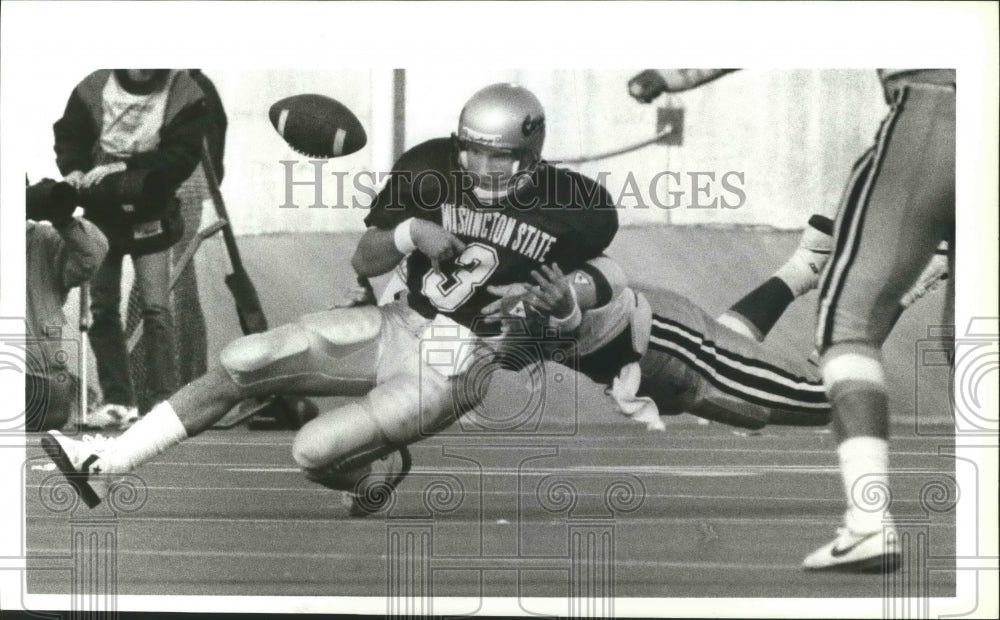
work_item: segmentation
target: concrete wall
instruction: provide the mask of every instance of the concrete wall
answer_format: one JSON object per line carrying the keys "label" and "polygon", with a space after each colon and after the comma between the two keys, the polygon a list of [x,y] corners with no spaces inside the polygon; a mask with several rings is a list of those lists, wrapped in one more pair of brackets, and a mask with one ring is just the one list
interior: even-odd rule
{"label": "concrete wall", "polygon": [[[812,211],[834,212],[850,166],[872,140],[886,109],[874,70],[747,70],[723,77],[700,88],[671,97],[669,105],[685,109],[684,141],[681,146],[655,145],[610,159],[575,166],[580,172],[602,180],[623,209],[621,220],[625,225],[658,224],[747,224],[799,229]],[[497,81],[513,81],[534,90],[547,108],[546,158],[553,159],[604,152],[654,136],[656,128],[656,108],[665,104],[663,98],[650,105],[640,105],[627,95],[625,84],[639,69],[616,70],[540,71],[487,70],[463,76],[429,70],[407,71],[407,145],[452,132],[464,101],[482,85]],[[731,184],[741,187],[747,196],[738,209],[722,209],[721,198],[733,205],[741,202],[738,195],[726,190],[720,181],[727,172],[743,173],[743,183],[730,176]],[[691,172],[714,173],[715,182],[700,174],[697,185],[709,191],[694,193]],[[651,185],[653,177],[663,171],[676,172]],[[690,208],[695,204],[708,204],[718,200],[716,209]]]}
{"label": "concrete wall", "polygon": [[[654,145],[632,153],[577,167],[582,173],[601,178],[622,207],[622,224],[746,224],[798,229],[812,211],[834,211],[850,165],[870,142],[885,111],[874,70],[756,70],[748,69],[670,99],[669,104],[686,110],[683,146]],[[384,171],[390,166],[392,142],[391,71],[214,70],[203,69],[216,82],[230,118],[224,190],[237,233],[361,230],[364,215],[369,196],[353,188],[354,180],[370,188],[372,179],[358,174]],[[657,105],[640,105],[627,96],[624,83],[639,69],[551,71],[485,69],[473,73],[436,69],[407,70],[405,143],[408,147],[428,138],[452,133],[462,104],[479,87],[497,81],[514,81],[532,89],[545,104],[549,121],[545,157],[555,159],[605,151],[654,136]],[[281,97],[304,92],[324,93],[340,100],[356,113],[369,132],[369,146],[357,154],[330,161],[324,167],[323,204],[344,208],[310,209],[315,196],[312,187],[294,187],[293,200],[299,209],[278,209],[285,201],[285,169],[279,160],[300,160],[293,170],[295,180],[313,179],[314,168],[287,147],[270,126],[266,110]],[[26,122],[38,138],[25,157],[26,172],[34,179],[57,174],[53,163],[51,125],[60,115],[70,91],[83,74],[48,72],[39,85],[42,91]],[[664,171],[673,172],[651,188],[651,180]],[[730,188],[736,187],[745,198],[720,183],[727,172]],[[721,199],[740,208],[723,209]],[[715,201],[716,208],[692,208]],[[347,180],[343,188],[333,173]]]}

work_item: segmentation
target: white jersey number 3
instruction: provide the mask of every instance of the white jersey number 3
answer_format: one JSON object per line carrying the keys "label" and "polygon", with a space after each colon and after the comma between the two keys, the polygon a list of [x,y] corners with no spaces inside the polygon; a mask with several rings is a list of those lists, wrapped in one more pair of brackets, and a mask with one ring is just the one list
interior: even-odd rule
{"label": "white jersey number 3", "polygon": [[424,275],[422,292],[436,308],[444,312],[452,312],[472,297],[476,289],[492,275],[499,263],[496,248],[478,243],[473,243],[468,245],[461,255],[455,260],[456,270],[448,276],[433,270]]}

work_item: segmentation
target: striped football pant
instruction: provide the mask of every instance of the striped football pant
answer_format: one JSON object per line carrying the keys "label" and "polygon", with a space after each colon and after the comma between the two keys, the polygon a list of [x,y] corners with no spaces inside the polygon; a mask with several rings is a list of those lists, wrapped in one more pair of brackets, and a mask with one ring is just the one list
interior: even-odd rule
{"label": "striped football pant", "polygon": [[892,108],[882,123],[874,145],[856,162],[844,193],[835,227],[835,241],[831,259],[821,282],[816,335],[817,349],[824,351],[834,344],[853,343],[881,347],[892,328],[900,299],[912,287],[943,238],[953,243],[955,216],[955,92],[953,87],[900,82],[889,87]]}
{"label": "striped football pant", "polygon": [[767,424],[824,425],[831,420],[831,411],[818,371],[806,362],[805,355],[798,359],[787,357],[767,345],[741,335],[723,326],[688,299],[672,291],[659,291],[656,296],[648,349],[641,359],[642,381],[638,395],[652,397],[663,415],[685,412],[724,423],[749,428],[759,428]]}

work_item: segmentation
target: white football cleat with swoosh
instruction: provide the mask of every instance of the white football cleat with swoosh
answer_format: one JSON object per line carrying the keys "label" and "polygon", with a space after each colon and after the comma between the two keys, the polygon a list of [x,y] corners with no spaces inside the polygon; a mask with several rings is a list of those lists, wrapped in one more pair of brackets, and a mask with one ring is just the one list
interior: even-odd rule
{"label": "white football cleat with swoosh", "polygon": [[901,555],[898,545],[898,534],[894,527],[886,526],[876,531],[864,533],[856,533],[845,527],[838,528],[837,537],[805,558],[803,568],[808,571],[831,571],[861,573],[890,573],[898,569],[901,563]]}

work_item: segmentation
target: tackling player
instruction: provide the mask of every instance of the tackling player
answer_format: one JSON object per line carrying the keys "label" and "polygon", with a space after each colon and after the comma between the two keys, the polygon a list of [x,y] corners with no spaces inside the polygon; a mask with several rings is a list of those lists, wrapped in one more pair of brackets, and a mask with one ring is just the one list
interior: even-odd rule
{"label": "tackling player", "polygon": [[352,514],[367,514],[382,507],[410,466],[405,446],[443,428],[477,404],[487,386],[479,376],[472,386],[466,385],[467,371],[476,361],[494,357],[503,336],[495,324],[481,322],[482,307],[497,298],[486,287],[521,281],[546,261],[557,261],[574,269],[602,253],[617,232],[617,213],[610,195],[595,181],[541,161],[546,119],[540,101],[526,89],[498,83],[481,90],[465,104],[454,136],[425,142],[404,153],[365,220],[370,227],[359,242],[352,264],[362,278],[389,272],[407,255],[407,298],[384,305],[336,309],[303,316],[298,322],[237,339],[222,350],[218,365],[159,405],[101,452],[54,432],[42,439],[47,452],[91,507],[101,500],[91,484],[105,475],[129,471],[183,440],[203,432],[245,398],[274,394],[357,396],[355,401],[319,415],[296,434],[292,455],[311,481],[356,494]]}
{"label": "tackling player", "polygon": [[566,277],[557,264],[532,272],[535,286],[518,285],[491,289],[505,298],[484,308],[496,320],[516,301],[522,301],[542,313],[553,317],[578,339],[579,371],[598,383],[607,385],[621,412],[654,429],[663,430],[659,416],[687,412],[703,418],[754,430],[767,424],[824,425],[830,421],[830,408],[819,376],[810,365],[784,357],[760,343],[724,327],[688,299],[671,291],[664,292],[662,302],[654,313],[644,295],[628,287],[625,274],[615,262],[603,255]]}

